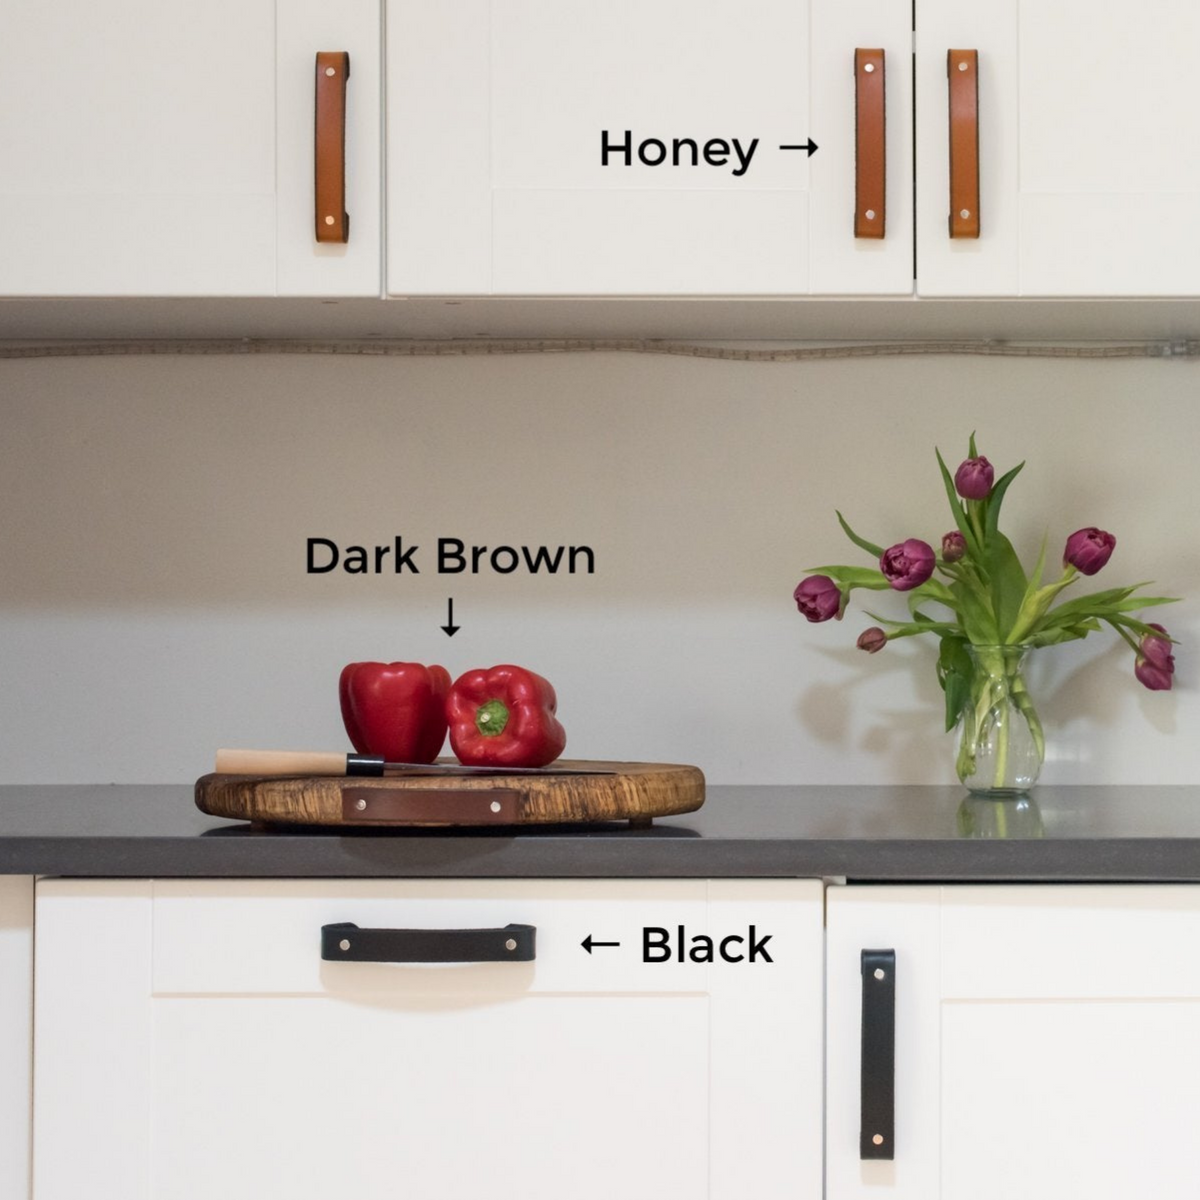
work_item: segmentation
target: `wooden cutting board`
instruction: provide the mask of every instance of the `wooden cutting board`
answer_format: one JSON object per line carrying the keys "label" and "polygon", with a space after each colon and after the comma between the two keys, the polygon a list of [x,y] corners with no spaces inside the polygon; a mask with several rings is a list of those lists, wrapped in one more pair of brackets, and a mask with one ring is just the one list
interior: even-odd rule
{"label": "wooden cutting board", "polygon": [[575,770],[593,769],[607,773],[568,775],[389,776],[385,777],[204,775],[195,785],[195,803],[204,813],[266,825],[279,824],[397,827],[482,826],[627,821],[634,826],[648,826],[654,817],[698,810],[705,798],[704,776],[698,768],[684,765],[561,760],[554,765]]}

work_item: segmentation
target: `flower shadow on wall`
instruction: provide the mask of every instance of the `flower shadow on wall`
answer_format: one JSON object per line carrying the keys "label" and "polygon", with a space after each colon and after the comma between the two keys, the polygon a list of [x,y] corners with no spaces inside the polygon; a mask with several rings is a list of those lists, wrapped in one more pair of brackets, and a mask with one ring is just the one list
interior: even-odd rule
{"label": "flower shadow on wall", "polygon": [[[919,782],[930,778],[930,763],[944,755],[944,737],[939,717],[943,706],[940,692],[923,656],[897,647],[896,652],[867,664],[854,648],[834,649],[822,646],[818,652],[841,668],[837,681],[809,682],[795,702],[795,716],[810,736],[844,756],[861,754],[886,763],[890,778]],[[878,689],[881,672],[901,681],[902,690],[913,693],[911,702],[902,706],[871,706],[866,717],[855,715],[857,697],[864,688]]]}
{"label": "flower shadow on wall", "polygon": [[940,639],[936,677],[943,691],[946,731],[961,726],[957,767],[958,776],[974,793],[1021,795],[1035,782],[1045,755],[1044,732],[1024,677],[1029,651],[1083,638],[1107,625],[1134,651],[1133,675],[1148,691],[1170,690],[1175,677],[1174,642],[1162,624],[1144,622],[1135,611],[1173,602],[1173,598],[1141,594],[1145,583],[1062,595],[1081,579],[1097,575],[1108,563],[1117,545],[1114,535],[1097,527],[1084,527],[1066,537],[1059,576],[1046,583],[1047,538],[1032,572],[1027,572],[998,524],[1004,497],[1025,463],[1018,464],[997,480],[991,462],[978,451],[972,434],[967,456],[952,477],[939,451],[935,452],[955,526],[940,538],[940,553],[926,540],[910,537],[886,549],[859,536],[838,511],[837,518],[849,540],[876,560],[874,567],[828,566],[813,568],[792,593],[798,610],[812,623],[843,619],[852,593],[858,589],[905,593],[909,619],[899,620],[867,612],[877,624],[861,632],[856,647],[875,656],[894,640],[927,633]]}

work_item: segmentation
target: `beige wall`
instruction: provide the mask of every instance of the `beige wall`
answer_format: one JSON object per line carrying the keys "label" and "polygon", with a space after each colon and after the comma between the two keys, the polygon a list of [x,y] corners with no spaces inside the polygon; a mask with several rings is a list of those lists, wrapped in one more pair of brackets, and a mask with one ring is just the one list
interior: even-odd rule
{"label": "beige wall", "polygon": [[[1132,679],[1132,660],[1112,634],[1044,652],[1033,671],[1050,745],[1046,782],[1194,782],[1200,774],[1193,661],[1200,560],[1193,463],[1200,436],[1199,368],[1190,362],[900,358],[796,364],[748,364],[614,353],[497,358],[213,357],[58,359],[0,363],[0,781],[189,781],[209,768],[217,745],[344,747],[335,687],[343,663],[364,658],[440,661],[453,672],[510,660],[538,669],[556,684],[571,755],[697,762],[714,782],[952,782],[952,740],[942,733],[932,640],[911,639],[870,658],[853,648],[868,620],[856,603],[842,624],[810,625],[797,615],[789,594],[807,566],[867,560],[840,535],[836,506],[871,540],[938,539],[950,523],[932,453],[935,442],[956,463],[972,430],[998,468],[1029,460],[1006,505],[1009,535],[1031,560],[1047,527],[1052,555],[1074,528],[1095,523],[1117,534],[1118,550],[1098,585],[1157,579],[1164,591],[1190,598],[1164,615],[1180,638],[1176,692],[1151,696]],[[595,576],[438,576],[431,550],[439,536],[483,544],[589,544],[596,554]],[[306,575],[305,538],[388,544],[397,533],[420,544],[420,576]],[[449,595],[462,630],[451,640],[441,631]],[[891,596],[872,598],[898,617],[904,606]]]}

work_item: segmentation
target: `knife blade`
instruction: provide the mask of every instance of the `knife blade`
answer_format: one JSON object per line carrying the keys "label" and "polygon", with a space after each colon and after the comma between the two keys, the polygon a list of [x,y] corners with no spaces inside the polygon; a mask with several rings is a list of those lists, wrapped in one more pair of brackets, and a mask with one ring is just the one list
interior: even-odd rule
{"label": "knife blade", "polygon": [[469,766],[458,763],[419,763],[387,762],[381,757],[318,751],[286,751],[219,749],[216,755],[215,773],[222,774],[273,776],[308,775],[335,776],[383,776],[387,774],[418,776],[469,776],[473,775],[508,776],[550,776],[616,774],[613,769],[585,767],[511,767]]}

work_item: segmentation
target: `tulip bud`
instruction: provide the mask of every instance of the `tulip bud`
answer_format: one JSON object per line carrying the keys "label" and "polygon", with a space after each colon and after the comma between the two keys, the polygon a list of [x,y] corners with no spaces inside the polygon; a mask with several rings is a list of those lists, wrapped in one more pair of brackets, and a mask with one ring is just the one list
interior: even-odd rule
{"label": "tulip bud", "polygon": [[888,639],[885,631],[878,627],[871,627],[858,636],[856,646],[860,649],[872,654],[876,653],[886,645]]}
{"label": "tulip bud", "polygon": [[[1172,643],[1165,637],[1157,637],[1152,634],[1144,634],[1140,640],[1138,653],[1135,663],[1135,676],[1148,690],[1170,690],[1173,684],[1174,658],[1171,649]],[[1166,636],[1166,630],[1162,625],[1151,623],[1150,628]]]}
{"label": "tulip bud", "polygon": [[1139,655],[1149,661],[1170,671],[1174,671],[1174,660],[1172,650],[1172,643],[1168,638],[1166,629],[1161,624],[1151,623],[1148,627],[1165,636],[1159,637],[1149,634],[1143,635],[1139,644]]}
{"label": "tulip bud", "polygon": [[1064,551],[1063,566],[1072,565],[1083,575],[1092,576],[1105,566],[1112,554],[1115,547],[1115,538],[1112,534],[1094,527],[1087,527],[1077,531],[1068,538]]}
{"label": "tulip bud", "polygon": [[955,487],[959,495],[968,500],[981,500],[986,498],[992,489],[994,478],[994,469],[986,457],[981,456],[965,460],[959,467],[955,475]]}
{"label": "tulip bud", "polygon": [[810,622],[822,622],[839,615],[841,604],[841,592],[837,585],[830,577],[823,575],[815,575],[804,578],[792,593],[798,609]]}
{"label": "tulip bud", "polygon": [[953,563],[962,559],[966,552],[965,540],[961,532],[956,529],[944,535],[942,541],[942,557],[944,562]]}
{"label": "tulip bud", "polygon": [[1135,676],[1148,690],[1171,690],[1173,683],[1173,672],[1165,669],[1144,658],[1139,657],[1135,663]]}
{"label": "tulip bud", "polygon": [[935,556],[931,546],[918,539],[909,539],[904,542],[893,546],[886,550],[880,560],[880,569],[893,590],[906,591],[918,587],[932,576],[935,565]]}

